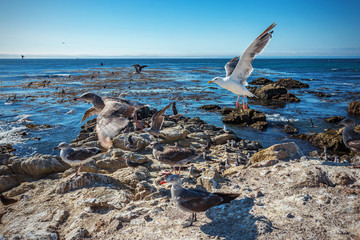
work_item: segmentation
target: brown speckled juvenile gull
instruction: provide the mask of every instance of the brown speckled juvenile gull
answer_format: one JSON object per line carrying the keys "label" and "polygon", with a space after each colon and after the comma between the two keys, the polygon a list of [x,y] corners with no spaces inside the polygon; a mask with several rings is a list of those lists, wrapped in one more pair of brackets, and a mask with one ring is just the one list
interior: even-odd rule
{"label": "brown speckled juvenile gull", "polygon": [[226,76],[225,78],[220,77],[216,77],[208,82],[209,83],[213,82],[217,84],[221,87],[226,89],[238,95],[236,103],[236,107],[239,107],[239,98],[241,95],[243,102],[243,107],[244,111],[247,108],[244,100],[244,96],[254,96],[246,87],[248,84],[246,80],[251,74],[253,70],[252,63],[256,55],[260,54],[267,45],[271,39],[273,31],[271,31],[276,25],[276,23],[273,23],[250,44],[248,48],[244,51],[239,61],[239,57],[235,57],[228,62],[225,66]]}
{"label": "brown speckled juvenile gull", "polygon": [[[177,174],[180,174],[180,170],[181,166],[185,166],[188,162],[193,160],[199,157],[194,149],[190,148],[184,148],[177,146],[167,146],[163,147],[160,143],[156,142],[152,142],[149,146],[153,149],[153,154],[154,158],[162,163],[167,164],[173,167],[179,166],[179,173]],[[171,173],[165,172],[162,173],[165,174],[169,174]]]}
{"label": "brown speckled juvenile gull", "polygon": [[100,143],[103,147],[109,149],[112,145],[111,139],[117,135],[123,129],[127,126],[129,122],[129,118],[133,118],[136,124],[140,125],[137,120],[136,109],[145,106],[145,105],[137,102],[119,98],[111,97],[106,97],[102,98],[94,93],[86,93],[75,99],[76,100],[84,100],[93,104],[93,107],[88,109],[83,116],[83,120],[94,114],[98,114],[97,119],[96,129]]}
{"label": "brown speckled juvenile gull", "polygon": [[171,193],[172,199],[177,207],[184,211],[193,213],[189,223],[183,225],[183,227],[191,226],[196,219],[196,212],[203,212],[217,205],[228,203],[233,200],[237,198],[241,194],[237,194],[231,193],[230,194],[224,193],[212,193],[192,188],[186,189],[182,187],[182,182],[180,176],[176,175],[171,175],[164,181],[160,184],[169,183],[172,185],[171,189]]}

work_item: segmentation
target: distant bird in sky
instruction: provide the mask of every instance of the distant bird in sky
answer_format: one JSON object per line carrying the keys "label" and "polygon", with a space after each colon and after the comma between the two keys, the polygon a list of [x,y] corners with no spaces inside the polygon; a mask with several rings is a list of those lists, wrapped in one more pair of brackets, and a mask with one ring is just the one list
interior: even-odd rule
{"label": "distant bird in sky", "polygon": [[273,30],[271,31],[276,25],[276,23],[273,23],[262,33],[257,37],[243,53],[239,60],[239,57],[235,57],[228,62],[225,66],[226,76],[225,78],[220,77],[216,77],[207,83],[216,83],[221,87],[226,89],[238,95],[236,103],[236,107],[239,108],[239,99],[241,95],[243,104],[243,109],[246,110],[247,108],[244,98],[244,96],[255,96],[246,87],[248,84],[246,80],[251,74],[253,70],[252,63],[256,55],[260,54],[267,45],[272,37]]}
{"label": "distant bird in sky", "polygon": [[79,167],[75,175],[79,175],[81,171],[82,164],[84,164],[90,157],[94,156],[99,153],[101,153],[100,149],[96,147],[86,148],[71,148],[69,144],[65,142],[63,142],[53,149],[54,152],[56,149],[60,149],[60,158],[71,166],[79,166]]}
{"label": "distant bird in sky", "polygon": [[135,65],[131,65],[135,68],[135,72],[132,73],[135,74],[140,74],[143,68],[148,67],[147,65],[142,65],[142,66],[138,64],[133,64]]}
{"label": "distant bird in sky", "polygon": [[161,182],[160,184],[168,183],[172,185],[171,189],[171,193],[172,199],[177,207],[186,212],[191,212],[192,214],[191,218],[189,223],[183,224],[183,227],[187,227],[192,226],[193,222],[197,221],[196,216],[196,212],[203,212],[217,205],[228,203],[240,196],[240,194],[234,193],[212,193],[198,189],[192,188],[187,189],[182,187],[182,182],[180,176],[176,175],[170,175],[166,180]]}
{"label": "distant bird in sky", "polygon": [[21,57],[23,60],[25,56],[23,55],[21,55]]}

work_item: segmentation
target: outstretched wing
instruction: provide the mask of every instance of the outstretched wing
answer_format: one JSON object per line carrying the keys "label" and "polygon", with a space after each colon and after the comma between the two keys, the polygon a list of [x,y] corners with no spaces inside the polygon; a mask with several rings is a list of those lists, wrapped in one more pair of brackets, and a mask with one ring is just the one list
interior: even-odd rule
{"label": "outstretched wing", "polygon": [[68,152],[67,160],[84,160],[97,154],[101,152],[100,149],[96,148],[81,148],[77,149],[70,149],[72,150]]}
{"label": "outstretched wing", "polygon": [[97,118],[97,124],[96,129],[100,142],[103,147],[109,148],[110,140],[112,138],[119,134],[121,130],[125,128],[128,125],[129,121],[127,118],[133,115],[135,108],[126,104],[114,101],[110,101],[106,103],[104,109],[100,113]]}
{"label": "outstretched wing", "polygon": [[90,107],[90,108],[86,110],[81,120],[81,122],[82,122],[91,116],[99,113],[100,112],[93,107]]}
{"label": "outstretched wing", "polygon": [[166,107],[159,111],[154,114],[151,119],[151,128],[155,130],[160,131],[161,128],[163,123],[164,117],[164,115],[166,111],[172,104],[171,102],[170,104],[166,106]]}
{"label": "outstretched wing", "polygon": [[231,76],[231,78],[235,80],[239,80],[242,84],[247,85],[246,79],[248,78],[253,70],[252,65],[252,63],[256,55],[260,54],[262,51],[267,45],[272,37],[272,35],[273,31],[271,31],[276,25],[276,23],[271,24],[266,30],[255,39],[243,53]]}
{"label": "outstretched wing", "polygon": [[239,58],[237,55],[236,57],[235,57],[228,62],[227,63],[225,66],[226,76],[226,77],[230,76],[233,72],[237,64],[238,64]]}

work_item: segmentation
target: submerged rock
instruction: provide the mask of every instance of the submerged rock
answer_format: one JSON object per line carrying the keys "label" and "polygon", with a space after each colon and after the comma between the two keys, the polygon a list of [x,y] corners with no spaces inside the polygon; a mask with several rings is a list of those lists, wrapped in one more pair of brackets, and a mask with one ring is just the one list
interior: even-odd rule
{"label": "submerged rock", "polygon": [[284,125],[283,130],[284,133],[290,134],[294,134],[299,132],[299,130],[294,126],[289,124],[285,124],[287,125]]}
{"label": "submerged rock", "polygon": [[269,160],[284,160],[289,159],[300,158],[303,154],[299,147],[293,142],[287,142],[289,143],[276,144],[266,149],[264,149],[254,154],[251,158],[251,163],[254,163]]}
{"label": "submerged rock", "polygon": [[334,117],[330,117],[324,120],[327,122],[330,123],[336,123],[341,121],[346,118],[342,116],[332,116]]}
{"label": "submerged rock", "polygon": [[200,107],[200,109],[211,112],[219,112],[221,111],[221,107],[220,106],[211,104],[212,105],[204,105]]}

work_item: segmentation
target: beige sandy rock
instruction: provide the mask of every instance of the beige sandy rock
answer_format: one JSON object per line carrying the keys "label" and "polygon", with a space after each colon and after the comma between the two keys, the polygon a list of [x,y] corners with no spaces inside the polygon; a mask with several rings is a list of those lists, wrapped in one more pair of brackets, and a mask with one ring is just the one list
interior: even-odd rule
{"label": "beige sandy rock", "polygon": [[299,158],[303,155],[299,147],[293,142],[288,142],[290,143],[276,144],[266,149],[264,149],[254,154],[251,158],[251,162],[254,163],[269,160],[283,160],[290,159]]}

